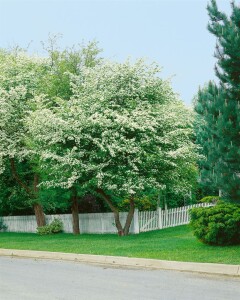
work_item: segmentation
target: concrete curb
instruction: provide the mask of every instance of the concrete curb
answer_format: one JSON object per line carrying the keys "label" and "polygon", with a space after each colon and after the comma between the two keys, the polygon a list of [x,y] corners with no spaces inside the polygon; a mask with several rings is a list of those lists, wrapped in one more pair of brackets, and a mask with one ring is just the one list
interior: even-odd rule
{"label": "concrete curb", "polygon": [[19,257],[41,259],[46,259],[61,260],[78,262],[96,264],[115,266],[141,268],[171,270],[203,273],[212,274],[225,275],[236,276],[240,276],[240,265],[215,264],[211,263],[196,263],[188,262],[170,261],[151,259],[138,258],[134,258],[114,256],[91,255],[79,254],[63,253],[57,252],[35,251],[23,250],[0,249],[0,256],[6,256]]}

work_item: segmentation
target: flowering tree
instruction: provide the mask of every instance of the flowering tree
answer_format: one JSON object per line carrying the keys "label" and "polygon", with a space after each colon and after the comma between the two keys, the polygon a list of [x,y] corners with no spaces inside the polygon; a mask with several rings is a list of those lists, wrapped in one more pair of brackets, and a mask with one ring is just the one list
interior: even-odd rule
{"label": "flowering tree", "polygon": [[[28,130],[24,123],[24,119],[31,108],[35,90],[39,80],[44,71],[45,59],[27,56],[24,52],[16,50],[17,51],[7,52],[1,49],[0,56],[0,171],[3,172],[6,167],[10,168],[13,176],[19,185],[23,188],[30,198],[34,209],[38,226],[41,226],[45,224],[43,209],[38,199],[38,184],[39,178],[37,170],[36,162],[32,153],[27,144]],[[28,166],[28,176],[23,178],[19,173],[17,166],[20,163]]]}
{"label": "flowering tree", "polygon": [[[97,42],[91,42],[76,48],[66,49],[62,51],[58,50],[55,44],[56,40],[50,37],[49,46],[45,47],[48,52],[48,58],[41,58],[37,56],[31,56],[19,49],[8,52],[1,49],[0,56],[0,143],[0,171],[3,172],[5,168],[11,168],[12,174],[16,181],[27,193],[31,200],[36,216],[38,226],[43,226],[45,222],[43,210],[40,204],[39,189],[39,185],[41,181],[47,175],[40,169],[38,152],[34,150],[31,146],[33,142],[30,135],[25,120],[29,113],[36,110],[35,99],[41,99],[41,101],[45,101],[43,94],[50,99],[49,106],[58,106],[58,99],[64,101],[68,101],[72,94],[72,90],[70,86],[70,81],[69,74],[76,75],[80,75],[82,66],[92,67],[101,60],[97,57],[100,51],[97,47]],[[73,215],[78,217],[78,206],[75,186],[71,187],[72,193],[72,205]],[[19,172],[20,169],[25,171],[27,172]],[[75,232],[79,230],[76,228]]]}
{"label": "flowering tree", "polygon": [[[59,98],[55,106],[51,106],[51,100],[44,96],[35,97],[36,110],[31,113],[27,120],[28,127],[33,141],[32,147],[38,153],[42,168],[48,169],[49,177],[43,184],[49,187],[56,187],[71,188],[78,185],[83,194],[90,191],[101,195],[113,212],[119,235],[124,235],[128,234],[134,211],[134,199],[138,196],[144,194],[148,188],[158,190],[163,189],[168,185],[179,189],[178,179],[192,166],[196,156],[191,138],[192,132],[192,123],[191,114],[177,98],[170,87],[168,82],[161,80],[158,76],[159,68],[154,64],[149,66],[140,60],[133,64],[128,61],[122,64],[105,62],[92,68],[83,68],[80,75],[69,75],[71,80],[72,96],[67,102]],[[130,200],[130,208],[125,225],[121,224],[115,201],[127,196]],[[188,183],[182,179],[182,189],[189,188]]]}
{"label": "flowering tree", "polygon": [[[42,80],[42,89],[38,100],[45,102],[47,98],[47,107],[57,107],[64,104],[61,102],[69,101],[71,96],[73,95],[73,91],[71,87],[71,76],[81,76],[82,70],[84,68],[91,68],[100,63],[102,59],[98,56],[102,49],[99,49],[96,41],[94,41],[67,49],[62,51],[58,49],[56,42],[57,42],[57,36],[50,36],[48,42],[44,47],[48,54],[50,65],[50,69],[46,76]],[[73,234],[80,234],[79,223],[79,214],[78,205],[79,191],[78,184],[74,184],[69,187],[71,208],[73,223]],[[49,177],[47,168],[45,176]],[[34,152],[38,155],[38,149]]]}

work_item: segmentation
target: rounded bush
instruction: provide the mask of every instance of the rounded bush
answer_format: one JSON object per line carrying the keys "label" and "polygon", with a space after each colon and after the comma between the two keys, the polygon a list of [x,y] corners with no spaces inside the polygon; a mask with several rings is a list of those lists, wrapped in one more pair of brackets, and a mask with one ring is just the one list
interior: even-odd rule
{"label": "rounded bush", "polygon": [[55,219],[51,222],[50,227],[51,233],[58,233],[63,231],[63,223],[60,219],[54,218]]}
{"label": "rounded bush", "polygon": [[42,226],[37,228],[37,233],[40,235],[45,235],[59,233],[63,231],[63,223],[60,219],[54,218],[54,220],[48,225]]}
{"label": "rounded bush", "polygon": [[198,201],[201,203],[215,203],[219,202],[220,198],[219,196],[207,196]]}
{"label": "rounded bush", "polygon": [[240,244],[240,206],[232,204],[226,203],[220,203],[215,206],[206,208],[194,208],[190,210],[191,223],[190,223],[194,231],[194,235],[203,242],[208,244],[217,245],[227,245]]}

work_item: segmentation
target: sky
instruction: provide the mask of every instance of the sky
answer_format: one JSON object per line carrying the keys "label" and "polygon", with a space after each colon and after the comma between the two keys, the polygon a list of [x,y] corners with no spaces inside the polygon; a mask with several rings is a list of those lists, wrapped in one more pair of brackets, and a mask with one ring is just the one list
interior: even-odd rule
{"label": "sky", "polygon": [[[37,52],[42,55],[41,41],[46,41],[49,34],[61,34],[63,38],[59,42],[62,47],[68,47],[78,43],[90,41],[94,39],[99,42],[99,47],[103,49],[102,56],[109,59],[121,62],[130,57],[133,61],[141,57],[145,57],[148,63],[157,62],[162,68],[161,77],[167,79],[171,78],[173,89],[187,105],[190,105],[200,86],[212,79],[216,79],[214,73],[214,65],[216,61],[213,55],[216,42],[216,38],[207,31],[207,24],[209,20],[206,8],[208,1],[204,0],[107,0],[84,0],[24,0],[0,0],[0,48],[6,48],[18,45],[25,48],[30,44],[30,52]],[[219,8],[229,14],[230,10],[230,0],[217,0]]]}

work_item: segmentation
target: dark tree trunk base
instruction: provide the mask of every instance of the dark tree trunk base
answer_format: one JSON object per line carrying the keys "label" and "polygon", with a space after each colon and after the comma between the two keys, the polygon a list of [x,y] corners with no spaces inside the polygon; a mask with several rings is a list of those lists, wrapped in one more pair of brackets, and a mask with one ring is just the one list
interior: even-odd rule
{"label": "dark tree trunk base", "polygon": [[73,186],[72,191],[72,195],[71,199],[72,205],[71,204],[72,218],[73,230],[73,234],[77,235],[80,234],[79,219],[78,203],[77,192],[75,188]]}
{"label": "dark tree trunk base", "polygon": [[134,200],[131,196],[130,201],[130,207],[127,217],[124,228],[124,235],[128,235],[129,233],[130,226],[132,222],[134,214],[135,207],[134,203]]}
{"label": "dark tree trunk base", "polygon": [[105,193],[102,189],[98,188],[97,191],[98,194],[102,196],[102,197],[106,202],[107,203],[114,214],[115,223],[118,233],[119,236],[124,236],[129,234],[129,229],[133,218],[134,212],[134,200],[131,196],[130,203],[130,209],[128,213],[124,228],[123,227],[120,220],[119,213],[118,209],[115,207],[111,200],[110,196]]}
{"label": "dark tree trunk base", "polygon": [[37,225],[38,227],[45,226],[46,224],[45,217],[42,206],[39,203],[35,203],[33,206],[35,215],[36,217]]}

